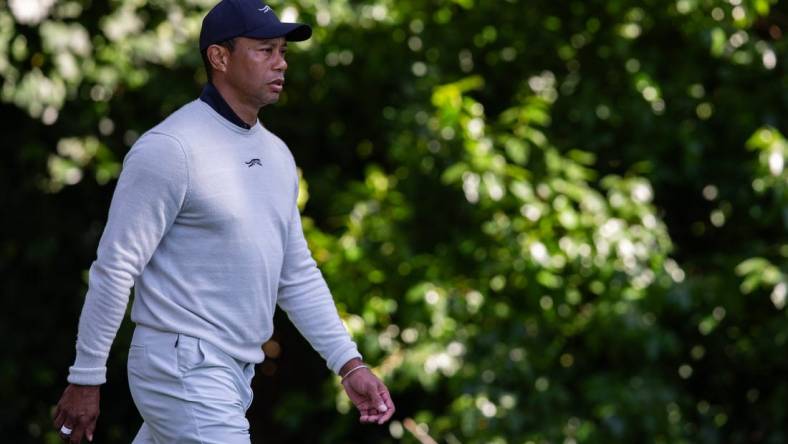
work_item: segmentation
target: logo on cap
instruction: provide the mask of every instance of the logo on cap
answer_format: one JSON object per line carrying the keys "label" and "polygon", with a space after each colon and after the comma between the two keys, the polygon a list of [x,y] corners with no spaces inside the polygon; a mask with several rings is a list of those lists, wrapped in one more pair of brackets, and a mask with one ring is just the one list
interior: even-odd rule
{"label": "logo on cap", "polygon": [[265,13],[269,12],[271,10],[270,6],[266,5],[265,4],[263,8],[259,8],[258,11]]}

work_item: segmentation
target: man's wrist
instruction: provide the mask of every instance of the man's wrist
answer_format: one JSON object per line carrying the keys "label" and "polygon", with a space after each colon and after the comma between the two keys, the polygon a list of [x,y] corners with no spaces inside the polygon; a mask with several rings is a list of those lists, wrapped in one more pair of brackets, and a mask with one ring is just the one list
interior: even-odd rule
{"label": "man's wrist", "polygon": [[362,365],[365,363],[359,358],[352,358],[340,368],[339,375],[340,377],[344,378],[348,371],[360,365]]}

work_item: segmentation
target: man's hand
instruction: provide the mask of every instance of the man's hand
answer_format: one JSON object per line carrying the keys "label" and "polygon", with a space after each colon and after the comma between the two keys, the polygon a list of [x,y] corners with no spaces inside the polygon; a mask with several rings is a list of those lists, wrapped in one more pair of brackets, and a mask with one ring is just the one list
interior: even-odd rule
{"label": "man's hand", "polygon": [[[368,368],[362,368],[355,371],[344,379],[342,384],[349,397],[360,413],[360,421],[363,423],[373,423],[382,424],[389,420],[395,411],[395,408],[387,388]],[[346,364],[340,372],[342,376],[350,369],[362,363],[359,359],[354,359]]]}
{"label": "man's hand", "polygon": [[[99,414],[100,386],[86,386],[70,384],[66,388],[54,412],[54,426],[64,441],[75,444],[79,444],[84,436],[92,443],[97,418]],[[60,429],[64,426],[72,430],[70,435],[63,434]]]}

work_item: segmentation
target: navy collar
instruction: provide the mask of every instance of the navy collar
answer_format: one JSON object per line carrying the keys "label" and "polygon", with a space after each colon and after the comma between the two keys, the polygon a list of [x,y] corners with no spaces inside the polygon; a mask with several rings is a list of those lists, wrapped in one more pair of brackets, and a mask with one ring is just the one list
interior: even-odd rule
{"label": "navy collar", "polygon": [[206,84],[199,98],[214,109],[220,115],[232,123],[244,129],[249,129],[252,127],[240,118],[223,98],[217,88],[209,80]]}

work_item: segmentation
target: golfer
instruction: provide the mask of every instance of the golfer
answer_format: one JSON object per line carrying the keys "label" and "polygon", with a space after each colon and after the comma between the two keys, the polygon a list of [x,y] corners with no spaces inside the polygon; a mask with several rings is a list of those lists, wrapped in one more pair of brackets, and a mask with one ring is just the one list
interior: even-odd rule
{"label": "golfer", "polygon": [[281,23],[270,7],[257,0],[222,0],[203,19],[199,45],[210,79],[199,98],[183,106],[139,138],[127,154],[111,203],[108,219],[89,273],[89,287],[79,321],[75,363],[69,368],[68,384],[56,408],[54,425],[64,440],[73,443],[92,441],[99,409],[99,386],[105,382],[108,353],[126,309],[132,286],[136,289],[131,314],[135,327],[128,356],[128,373],[131,395],[144,421],[133,443],[188,443],[221,444],[250,443],[249,424],[244,415],[252,401],[251,383],[255,365],[265,358],[260,346],[272,336],[274,310],[278,303],[332,371],[341,376],[344,389],[360,413],[360,422],[384,424],[396,410],[386,386],[369,370],[339,318],[334,301],[305,241],[297,206],[298,176],[293,156],[284,142],[259,123],[257,116],[261,107],[277,102],[285,82],[287,42],[308,40],[312,32],[307,24]]}

